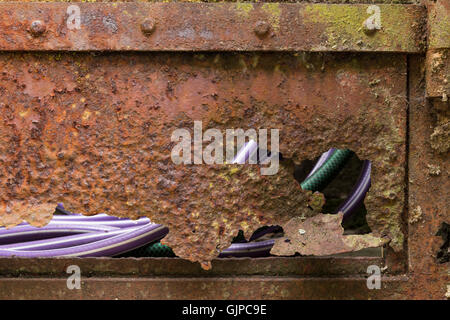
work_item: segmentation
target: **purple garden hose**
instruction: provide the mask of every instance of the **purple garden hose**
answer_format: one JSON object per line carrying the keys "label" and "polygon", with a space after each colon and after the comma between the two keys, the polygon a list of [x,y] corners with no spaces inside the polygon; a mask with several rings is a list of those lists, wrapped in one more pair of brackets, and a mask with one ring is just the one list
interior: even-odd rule
{"label": "purple garden hose", "polygon": [[343,221],[347,220],[362,203],[364,200],[365,196],[369,189],[371,184],[370,174],[371,172],[371,162],[368,160],[364,160],[363,167],[357,182],[354,187],[349,196],[339,207],[335,212],[343,212],[344,214]]}
{"label": "purple garden hose", "polygon": [[270,251],[274,244],[274,240],[265,240],[263,241],[252,242],[246,243],[239,243],[231,244],[231,246],[221,252],[219,256],[220,258],[231,257],[263,257],[268,255]]}
{"label": "purple garden hose", "polygon": [[108,238],[98,240],[93,242],[81,244],[70,247],[59,248],[57,244],[44,250],[23,250],[18,248],[24,245],[19,243],[16,247],[10,247],[4,248],[0,245],[0,256],[10,256],[31,258],[32,257],[91,257],[114,256],[131,250],[163,238],[168,232],[168,228],[161,225],[148,223],[146,225],[120,232]]}
{"label": "purple garden hose", "polygon": [[123,219],[119,220],[111,220],[113,221],[108,220],[94,221],[92,219],[86,220],[65,220],[55,219],[50,223],[57,223],[64,224],[68,226],[73,225],[81,226],[85,225],[94,226],[106,226],[120,228],[125,228],[141,226],[149,223],[151,221],[147,218],[142,218],[138,220]]}
{"label": "purple garden hose", "polygon": [[115,231],[103,232],[90,232],[88,233],[75,235],[58,237],[49,239],[42,240],[28,241],[24,242],[5,245],[0,246],[1,249],[28,250],[48,250],[67,247],[71,247],[87,243],[104,239],[109,238],[113,236],[118,234],[123,233],[123,230],[113,230]]}
{"label": "purple garden hose", "polygon": [[235,164],[243,164],[257,151],[258,147],[257,143],[253,140],[251,140],[245,144],[239,151],[234,159],[232,163]]}
{"label": "purple garden hose", "polygon": [[311,171],[307,176],[305,179],[309,178],[311,176],[332,156],[336,149],[335,148],[331,148],[331,149],[321,155],[321,157],[320,157]]}
{"label": "purple garden hose", "polygon": [[[49,224],[41,228],[34,227],[23,223],[11,229],[0,228],[0,256],[35,257],[47,257],[70,256],[84,257],[91,256],[114,256],[134,249],[141,246],[162,239],[168,232],[168,228],[158,224],[152,224],[148,218],[142,218],[134,220],[119,218],[102,214],[94,216],[84,216],[70,213],[64,216],[56,215]],[[67,213],[61,204],[56,208],[62,212]]]}
{"label": "purple garden hose", "polygon": [[11,229],[0,228],[0,245],[34,240],[39,240],[63,236],[89,233],[90,232],[108,232],[117,230],[118,228],[106,226],[92,226],[88,224],[78,225],[73,225],[51,222],[44,227],[40,228],[27,225],[23,225],[17,226]]}

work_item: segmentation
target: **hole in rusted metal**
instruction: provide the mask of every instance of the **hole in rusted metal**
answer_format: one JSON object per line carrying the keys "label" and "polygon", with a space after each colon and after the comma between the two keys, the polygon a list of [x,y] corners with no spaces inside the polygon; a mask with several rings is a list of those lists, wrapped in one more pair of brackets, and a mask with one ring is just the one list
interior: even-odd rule
{"label": "hole in rusted metal", "polygon": [[[343,165],[341,170],[332,175],[326,185],[319,191],[325,196],[325,202],[322,208],[322,212],[327,213],[331,213],[336,212],[341,204],[352,192],[357,182],[363,168],[364,162],[354,153],[352,153],[348,160]],[[353,211],[355,211],[349,218],[343,221],[342,225],[344,228],[346,234],[361,234],[370,233],[371,230],[367,223],[366,218],[367,211],[363,202]],[[296,181],[300,183],[306,179],[308,175],[313,169],[320,157],[313,160],[305,159],[300,164],[295,166],[294,177]]]}
{"label": "hole in rusted metal", "polygon": [[442,237],[443,241],[443,244],[441,245],[439,250],[437,254],[437,261],[440,263],[446,263],[450,261],[450,255],[449,251],[450,243],[450,224],[443,222],[440,227],[436,235]]}

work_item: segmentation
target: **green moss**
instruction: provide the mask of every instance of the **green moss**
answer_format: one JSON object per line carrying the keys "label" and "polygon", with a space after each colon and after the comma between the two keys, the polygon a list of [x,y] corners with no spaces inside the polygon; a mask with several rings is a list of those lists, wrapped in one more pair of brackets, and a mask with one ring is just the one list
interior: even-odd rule
{"label": "green moss", "polygon": [[434,4],[433,12],[430,15],[429,27],[430,31],[429,38],[429,48],[448,48],[450,45],[450,18],[446,9],[440,2]]}
{"label": "green moss", "polygon": [[262,6],[262,10],[266,12],[268,14],[269,22],[274,30],[276,31],[279,29],[280,23],[281,10],[279,4],[280,3],[266,3]]}
{"label": "green moss", "polygon": [[418,18],[414,16],[409,16],[411,11],[405,10],[404,6],[390,5],[380,5],[381,25],[381,29],[370,35],[365,34],[363,28],[363,24],[370,15],[366,11],[368,6],[364,5],[346,6],[322,4],[310,4],[300,11],[304,21],[317,24],[316,30],[322,29],[327,40],[329,46],[334,49],[358,46],[363,49],[372,50],[376,48],[391,47],[396,47],[402,50],[411,50],[417,46],[415,42],[414,29],[404,21],[414,21]]}
{"label": "green moss", "polygon": [[244,17],[247,18],[252,10],[253,10],[253,4],[251,3],[236,3],[236,11],[238,14],[239,15]]}

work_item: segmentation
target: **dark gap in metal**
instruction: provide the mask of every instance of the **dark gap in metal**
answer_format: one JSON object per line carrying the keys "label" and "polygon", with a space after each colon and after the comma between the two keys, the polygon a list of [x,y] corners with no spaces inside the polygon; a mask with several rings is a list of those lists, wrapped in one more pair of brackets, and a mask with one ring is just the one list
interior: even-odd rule
{"label": "dark gap in metal", "polygon": [[[410,105],[411,101],[410,96],[411,92],[410,88],[411,74],[411,65],[410,56],[406,54],[406,115],[405,146],[405,173],[404,177],[405,181],[404,196],[404,209],[402,214],[402,218],[405,235],[405,239],[404,246],[405,252],[408,252],[408,241],[409,227],[408,223],[409,203],[409,162],[410,156],[409,152],[410,134]],[[409,271],[408,257],[405,257],[404,265],[405,269]]]}

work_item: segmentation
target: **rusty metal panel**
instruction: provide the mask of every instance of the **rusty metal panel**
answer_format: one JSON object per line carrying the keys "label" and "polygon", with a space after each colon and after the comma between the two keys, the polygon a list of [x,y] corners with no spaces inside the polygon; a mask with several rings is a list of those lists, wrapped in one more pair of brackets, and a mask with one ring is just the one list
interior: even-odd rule
{"label": "rusty metal panel", "polygon": [[106,50],[128,51],[132,50],[173,51],[211,50],[228,51],[308,51],[421,52],[425,49],[424,32],[426,11],[423,6],[411,5],[379,4],[382,25],[380,30],[368,33],[363,24],[373,13],[366,4],[313,4],[279,3],[149,3],[138,2],[118,3],[76,3],[80,13],[80,25],[74,28],[73,11],[70,7],[75,3],[20,3],[0,3],[0,50],[38,51],[47,50],[79,51]]}
{"label": "rusty metal panel", "polygon": [[[255,54],[223,54],[215,53],[193,54],[39,54],[5,53],[0,56],[1,80],[1,113],[2,193],[0,221],[10,227],[24,219],[37,226],[49,222],[56,203],[63,201],[69,210],[91,214],[103,212],[119,216],[135,218],[142,214],[169,227],[171,233],[164,239],[179,256],[209,266],[209,261],[228,245],[240,228],[248,235],[261,225],[285,223],[295,216],[314,216],[321,208],[308,209],[315,196],[302,190],[293,178],[293,164],[317,156],[332,147],[353,149],[360,158],[373,161],[373,184],[365,203],[369,212],[367,218],[375,236],[386,236],[397,252],[402,249],[404,240],[401,217],[404,205],[404,179],[406,112],[406,60],[404,55],[389,55]],[[230,128],[280,128],[280,150],[286,160],[276,176],[261,176],[258,167],[250,165],[239,166],[221,165],[175,165],[171,160],[171,133],[178,128],[193,129],[193,120],[201,120],[204,129],[214,127],[224,132]]]}

